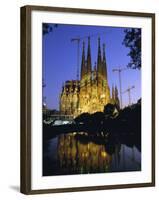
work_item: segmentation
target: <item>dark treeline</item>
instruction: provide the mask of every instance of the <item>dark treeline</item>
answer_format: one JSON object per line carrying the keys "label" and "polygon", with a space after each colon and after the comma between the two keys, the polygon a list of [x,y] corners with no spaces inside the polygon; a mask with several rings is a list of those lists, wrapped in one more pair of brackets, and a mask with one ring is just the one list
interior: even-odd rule
{"label": "dark treeline", "polygon": [[[83,113],[77,117],[75,119],[75,123],[73,124],[69,124],[57,126],[52,126],[44,124],[43,125],[43,135],[44,139],[49,139],[56,136],[61,134],[65,134],[73,132],[82,132],[86,133],[85,136],[90,139],[91,138],[97,141],[100,137],[104,138],[113,137],[120,137],[120,140],[125,140],[126,136],[129,138],[136,138],[139,142],[141,139],[141,101],[140,99],[137,103],[125,108],[121,110],[115,105],[109,104],[106,105],[103,112],[98,112],[91,114],[87,113]],[[129,139],[131,143],[132,140],[133,139]]]}
{"label": "dark treeline", "polygon": [[105,106],[104,111],[105,112],[98,112],[93,114],[85,113],[82,114],[75,119],[76,123],[82,123],[86,125],[86,129],[88,134],[87,136],[81,135],[77,135],[77,139],[78,139],[82,142],[86,142],[91,140],[92,142],[99,143],[106,143],[110,144],[112,150],[113,145],[114,147],[118,142],[124,144],[125,144],[130,147],[136,146],[139,151],[141,151],[141,101],[140,99],[137,103],[123,109],[124,110],[119,110],[115,105],[109,104]]}
{"label": "dark treeline", "polygon": [[117,133],[121,132],[124,133],[141,132],[141,101],[140,99],[137,103],[125,108],[121,110],[118,109],[116,105],[108,104],[104,107],[104,112],[98,112],[91,114],[87,113],[83,113],[75,119],[76,124],[80,124],[82,123],[86,125],[86,127],[87,131],[93,134],[95,133],[102,132],[102,134],[106,134],[109,132],[114,133],[118,132]]}

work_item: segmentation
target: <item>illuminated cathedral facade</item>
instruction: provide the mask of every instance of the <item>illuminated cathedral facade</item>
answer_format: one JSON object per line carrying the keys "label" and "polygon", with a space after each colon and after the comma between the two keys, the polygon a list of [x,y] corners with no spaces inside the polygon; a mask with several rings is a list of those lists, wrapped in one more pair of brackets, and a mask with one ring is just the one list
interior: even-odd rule
{"label": "illuminated cathedral facade", "polygon": [[110,88],[108,82],[107,64],[106,60],[105,49],[105,44],[103,44],[101,49],[100,38],[98,38],[98,43],[97,62],[95,62],[94,66],[92,66],[90,38],[88,38],[87,56],[86,54],[85,56],[85,43],[83,42],[81,65],[80,80],[68,80],[64,83],[62,87],[62,91],[60,95],[60,112],[61,114],[70,115],[76,116],[82,113],[94,113],[99,111],[103,112],[104,108],[105,105],[109,103],[116,104],[119,106],[118,90],[116,86],[112,88],[112,94],[110,94]]}

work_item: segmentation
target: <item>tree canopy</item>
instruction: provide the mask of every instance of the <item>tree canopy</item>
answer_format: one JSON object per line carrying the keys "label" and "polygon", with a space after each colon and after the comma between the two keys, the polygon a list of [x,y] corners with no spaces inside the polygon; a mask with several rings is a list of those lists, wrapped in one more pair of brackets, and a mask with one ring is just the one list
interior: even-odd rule
{"label": "tree canopy", "polygon": [[43,35],[49,34],[48,33],[53,31],[53,28],[57,28],[58,25],[56,24],[52,25],[48,23],[44,23],[43,26]]}
{"label": "tree canopy", "polygon": [[128,56],[130,56],[130,61],[127,66],[128,67],[134,69],[141,69],[141,29],[139,28],[128,28],[124,30],[125,36],[123,41],[123,45],[124,45],[129,48],[129,51]]}

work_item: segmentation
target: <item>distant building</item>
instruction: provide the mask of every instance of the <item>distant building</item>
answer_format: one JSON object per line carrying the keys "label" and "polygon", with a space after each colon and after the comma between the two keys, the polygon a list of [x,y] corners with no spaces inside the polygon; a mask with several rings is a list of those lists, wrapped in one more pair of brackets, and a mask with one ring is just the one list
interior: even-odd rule
{"label": "distant building", "polygon": [[110,90],[108,82],[107,65],[106,61],[105,48],[105,44],[103,44],[103,50],[101,53],[100,38],[98,38],[98,46],[97,61],[94,65],[94,67],[92,67],[91,55],[91,51],[90,38],[88,38],[88,41],[87,56],[85,56],[85,44],[83,41],[83,46],[81,63],[81,67],[80,80],[70,80],[66,81],[62,87],[62,91],[60,95],[60,110],[61,114],[73,115],[76,116],[80,114],[85,112],[92,113],[99,111],[103,111],[105,105],[109,103],[116,104],[119,106],[118,90],[116,86],[112,88],[112,95],[110,95]]}

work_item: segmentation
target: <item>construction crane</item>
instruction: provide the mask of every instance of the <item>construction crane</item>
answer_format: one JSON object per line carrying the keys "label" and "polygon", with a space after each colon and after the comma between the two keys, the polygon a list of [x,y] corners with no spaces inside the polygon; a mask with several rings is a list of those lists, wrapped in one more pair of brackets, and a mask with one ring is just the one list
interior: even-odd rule
{"label": "construction crane", "polygon": [[124,93],[128,93],[129,105],[130,107],[131,103],[131,90],[135,88],[134,84],[133,86],[127,88],[123,93],[124,95]]}
{"label": "construction crane", "polygon": [[98,33],[94,34],[81,37],[78,36],[74,38],[71,38],[71,42],[76,42],[77,44],[77,80],[79,80],[79,61],[80,57],[79,59],[80,53],[80,42],[85,39],[88,38],[96,37],[102,35],[106,34],[106,32],[101,32],[103,33]]}
{"label": "construction crane", "polygon": [[111,71],[116,72],[118,72],[119,76],[119,80],[120,94],[120,107],[122,110],[122,87],[121,76],[121,72],[125,70],[127,70],[127,68],[123,68],[117,67],[119,68],[115,68]]}

